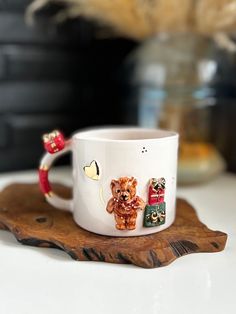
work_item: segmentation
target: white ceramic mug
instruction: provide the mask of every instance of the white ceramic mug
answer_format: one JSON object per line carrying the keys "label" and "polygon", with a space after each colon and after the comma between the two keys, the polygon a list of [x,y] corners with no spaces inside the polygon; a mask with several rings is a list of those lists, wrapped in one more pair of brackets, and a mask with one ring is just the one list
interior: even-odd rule
{"label": "white ceramic mug", "polygon": [[[174,222],[175,216],[176,185],[178,134],[174,132],[154,129],[128,128],[108,128],[102,129],[82,131],[73,135],[71,140],[67,141],[63,149],[53,154],[46,153],[40,164],[40,184],[47,200],[54,207],[71,211],[75,221],[80,227],[95,233],[112,236],[139,236],[154,233],[166,229]],[[48,180],[48,172],[54,160],[68,151],[72,151],[73,161],[73,200],[65,200],[53,193]]]}

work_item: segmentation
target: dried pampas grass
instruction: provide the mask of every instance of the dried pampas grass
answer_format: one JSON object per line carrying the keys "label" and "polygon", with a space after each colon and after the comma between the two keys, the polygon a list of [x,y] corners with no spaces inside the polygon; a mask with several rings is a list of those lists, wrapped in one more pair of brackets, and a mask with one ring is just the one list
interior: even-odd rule
{"label": "dried pampas grass", "polygon": [[188,32],[190,31],[206,35],[211,35],[218,32],[233,32],[236,27],[236,0],[35,0],[29,8],[27,13],[28,19],[32,20],[32,18],[37,11],[51,4],[65,4],[63,10],[59,10],[53,18],[57,23],[66,19],[81,16],[98,21],[103,25],[109,26],[119,34],[136,39],[144,39],[160,32]]}

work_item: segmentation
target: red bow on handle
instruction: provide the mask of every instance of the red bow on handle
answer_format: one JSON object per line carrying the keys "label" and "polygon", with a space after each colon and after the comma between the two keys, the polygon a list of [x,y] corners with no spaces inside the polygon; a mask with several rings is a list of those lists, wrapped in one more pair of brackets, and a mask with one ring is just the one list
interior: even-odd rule
{"label": "red bow on handle", "polygon": [[[63,150],[65,147],[66,143],[65,139],[63,135],[60,131],[56,130],[55,130],[50,133],[46,134],[43,135],[44,149],[50,154],[54,154],[58,152]],[[51,197],[52,195],[52,189],[49,182],[48,177],[48,172],[50,168],[50,161],[49,163],[50,158],[46,157],[42,162],[39,169],[39,179],[41,191],[45,194],[45,196]]]}
{"label": "red bow on handle", "polygon": [[55,130],[50,133],[46,134],[43,135],[44,149],[47,151],[51,154],[53,154],[60,151],[64,149],[65,145],[65,139],[63,134],[59,131],[57,130]]}

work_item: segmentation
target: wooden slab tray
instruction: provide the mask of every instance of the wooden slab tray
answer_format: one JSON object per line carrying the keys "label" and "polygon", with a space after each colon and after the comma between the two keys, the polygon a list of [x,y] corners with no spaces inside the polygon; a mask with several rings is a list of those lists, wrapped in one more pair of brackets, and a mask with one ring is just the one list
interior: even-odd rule
{"label": "wooden slab tray", "polygon": [[[174,224],[166,230],[152,235],[126,238],[117,238],[97,235],[84,230],[76,225],[70,213],[55,209],[46,202],[43,196],[40,192],[37,184],[11,184],[0,193],[0,228],[11,231],[20,243],[33,246],[57,248],[63,250],[75,260],[84,261],[99,261],[112,263],[131,264],[146,268],[151,268],[164,266],[169,264],[176,259],[186,254],[201,252],[217,252],[223,250],[226,244],[227,236],[224,232],[209,230],[204,224],[200,222],[193,207],[183,199],[177,199],[177,215]],[[61,196],[70,197],[70,189],[60,185],[56,185],[55,189]]]}

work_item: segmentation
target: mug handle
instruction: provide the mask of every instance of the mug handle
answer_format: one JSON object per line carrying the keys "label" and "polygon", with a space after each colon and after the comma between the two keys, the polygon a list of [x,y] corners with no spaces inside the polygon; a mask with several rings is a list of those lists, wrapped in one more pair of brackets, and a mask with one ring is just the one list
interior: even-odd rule
{"label": "mug handle", "polygon": [[55,160],[66,153],[71,151],[71,140],[65,141],[65,145],[63,149],[59,151],[52,154],[52,153],[47,152],[43,157],[40,163],[38,175],[39,175],[39,181],[40,189],[44,195],[48,203],[57,208],[60,209],[66,210],[72,212],[72,198],[71,200],[65,199],[61,197],[54,193],[51,187],[48,176],[51,168]]}

